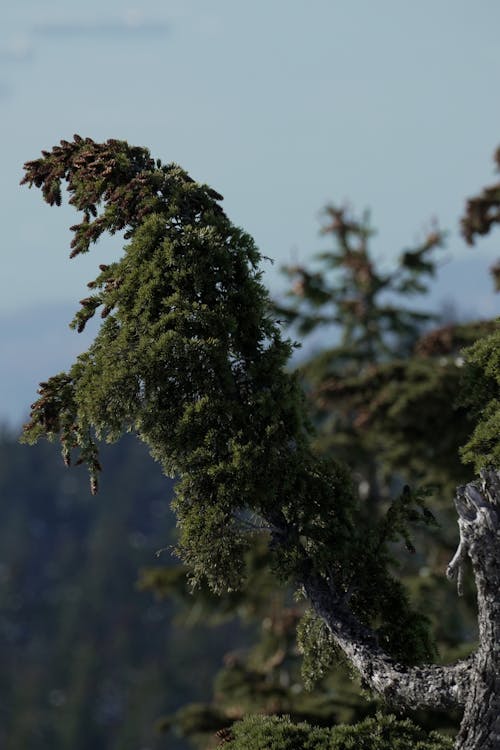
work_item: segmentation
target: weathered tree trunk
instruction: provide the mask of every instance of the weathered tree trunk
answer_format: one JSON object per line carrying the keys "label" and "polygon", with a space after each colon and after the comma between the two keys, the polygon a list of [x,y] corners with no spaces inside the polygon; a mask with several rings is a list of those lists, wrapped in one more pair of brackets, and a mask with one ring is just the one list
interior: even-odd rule
{"label": "weathered tree trunk", "polygon": [[396,663],[379,647],[374,633],[360,623],[349,610],[345,596],[333,589],[331,582],[313,574],[304,576],[303,585],[314,609],[325,621],[338,645],[361,675],[367,685],[391,702],[411,708],[423,707],[431,708],[464,707],[464,712],[460,730],[455,744],[456,750],[500,750],[500,472],[482,471],[480,480],[458,488],[455,501],[459,517],[460,545],[446,572],[450,578],[458,578],[459,594],[462,587],[463,566],[467,558],[471,560],[477,588],[479,636],[479,646],[477,652],[466,660],[447,666],[427,665],[420,667],[408,667]]}
{"label": "weathered tree trunk", "polygon": [[486,658],[476,661],[476,669],[472,672],[470,690],[467,698],[462,722],[455,746],[456,750],[500,750],[500,673],[498,669],[498,658],[494,660]]}
{"label": "weathered tree trunk", "polygon": [[500,473],[483,472],[480,483],[473,483],[458,489],[455,503],[459,514],[460,546],[447,572],[452,577],[458,573],[460,591],[461,566],[466,555],[471,559],[477,590],[479,637],[479,646],[470,675],[470,684],[466,695],[464,714],[456,746],[457,750],[500,750]]}

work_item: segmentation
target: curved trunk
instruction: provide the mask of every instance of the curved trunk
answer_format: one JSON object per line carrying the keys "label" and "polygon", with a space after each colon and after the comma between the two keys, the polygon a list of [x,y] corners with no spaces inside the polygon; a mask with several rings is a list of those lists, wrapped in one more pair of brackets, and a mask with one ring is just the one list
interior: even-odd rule
{"label": "curved trunk", "polygon": [[396,663],[379,646],[374,632],[362,625],[351,613],[345,596],[334,590],[330,582],[314,574],[305,574],[302,583],[314,609],[325,621],[338,645],[352,664],[359,672],[365,684],[391,702],[411,708],[422,707],[436,709],[458,706],[464,708],[463,718],[455,746],[456,750],[500,750],[500,472],[487,470],[481,472],[480,480],[458,488],[455,502],[459,518],[460,544],[447,572],[448,578],[457,578],[459,594],[462,588],[463,565],[468,557],[471,561],[477,589],[479,636],[478,651],[468,659],[449,666],[425,665],[421,667],[409,667]]}
{"label": "curved trunk", "polygon": [[478,658],[472,676],[469,694],[466,701],[464,713],[459,733],[455,746],[456,750],[500,750],[500,675],[498,659]]}
{"label": "curved trunk", "polygon": [[470,681],[471,659],[464,660],[448,666],[428,665],[417,667],[410,667],[396,662],[378,645],[376,635],[353,616],[341,596],[336,596],[329,585],[321,579],[312,576],[304,581],[304,587],[314,609],[324,620],[338,645],[361,676],[365,685],[383,697],[390,703],[414,709],[420,708],[445,709],[464,705]]}
{"label": "curved trunk", "polygon": [[471,559],[477,590],[479,637],[479,647],[475,656],[465,703],[464,714],[456,745],[457,750],[500,750],[500,472],[486,471],[481,473],[481,481],[458,489],[455,502],[459,516],[460,546],[448,570],[450,578],[458,574],[459,592],[462,567],[466,555]]}

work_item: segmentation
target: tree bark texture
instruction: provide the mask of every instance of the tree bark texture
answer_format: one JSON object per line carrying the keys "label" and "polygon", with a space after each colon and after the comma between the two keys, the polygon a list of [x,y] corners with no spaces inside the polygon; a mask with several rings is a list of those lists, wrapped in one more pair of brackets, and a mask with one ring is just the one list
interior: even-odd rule
{"label": "tree bark texture", "polygon": [[472,565],[477,590],[479,637],[478,650],[467,659],[448,666],[426,665],[419,667],[409,667],[396,663],[378,645],[375,633],[360,623],[351,613],[345,595],[334,590],[332,583],[312,573],[304,575],[302,583],[314,609],[324,620],[337,644],[360,674],[365,684],[391,703],[410,708],[444,709],[458,706],[464,709],[463,718],[455,746],[456,750],[500,750],[500,471],[484,470],[478,480],[458,489],[455,500],[460,533],[460,545],[447,570],[448,577],[458,581],[459,595],[461,591],[464,564],[469,559]]}
{"label": "tree bark texture", "polygon": [[459,518],[460,546],[448,570],[448,574],[460,580],[462,566],[466,556],[471,560],[477,591],[479,638],[479,646],[474,658],[474,662],[466,697],[463,718],[456,745],[457,750],[500,750],[500,472],[482,472],[481,481],[458,489],[455,502]]}

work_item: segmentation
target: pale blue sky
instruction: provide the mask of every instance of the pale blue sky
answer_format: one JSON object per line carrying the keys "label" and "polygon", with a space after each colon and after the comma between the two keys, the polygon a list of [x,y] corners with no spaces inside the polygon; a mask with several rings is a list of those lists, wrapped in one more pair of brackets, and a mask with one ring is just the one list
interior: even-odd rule
{"label": "pale blue sky", "polygon": [[[279,261],[266,275],[274,291],[282,284],[275,268],[292,259],[304,260],[326,242],[318,237],[320,208],[328,201],[350,201],[358,210],[369,206],[378,232],[374,247],[387,264],[422,232],[434,215],[450,232],[445,265],[433,299],[455,298],[460,308],[492,316],[499,305],[491,293],[486,268],[499,255],[500,233],[467,250],[457,233],[465,198],[495,179],[491,154],[500,143],[500,4],[495,0],[419,0],[252,0],[143,0],[140,5],[114,0],[71,3],[66,0],[18,0],[2,7],[0,30],[0,120],[2,167],[0,174],[3,243],[0,282],[0,314],[9,321],[80,298],[96,265],[117,246],[114,240],[82,260],[68,261],[69,226],[75,219],[68,209],[48,209],[38,191],[18,187],[22,163],[76,132],[95,139],[122,138],[150,148],[154,156],[181,163],[197,179],[210,183],[225,196],[225,209],[234,221],[253,233],[263,253]],[[60,332],[56,330],[51,348],[57,353]]]}

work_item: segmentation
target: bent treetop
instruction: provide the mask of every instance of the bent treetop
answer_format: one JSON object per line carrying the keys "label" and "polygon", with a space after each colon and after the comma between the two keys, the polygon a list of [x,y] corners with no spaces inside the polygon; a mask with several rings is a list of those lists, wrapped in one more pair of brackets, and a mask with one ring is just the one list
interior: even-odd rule
{"label": "bent treetop", "polygon": [[[126,243],[122,260],[101,267],[71,325],[80,331],[99,308],[104,321],[92,344],[67,371],[42,382],[24,438],[31,443],[43,435],[60,440],[65,462],[86,462],[90,469],[92,491],[97,491],[98,439],[115,440],[125,432],[137,432],[167,473],[179,477],[174,505],[179,525],[178,553],[190,568],[194,584],[204,577],[215,591],[237,587],[245,571],[245,553],[256,533],[267,533],[277,575],[294,580],[309,599],[327,634],[321,641],[332,652],[335,641],[364,676],[366,683],[387,697],[412,705],[466,705],[472,679],[477,675],[474,658],[448,667],[410,667],[433,656],[425,618],[412,611],[402,586],[390,575],[388,543],[401,536],[407,540],[409,519],[431,517],[422,496],[406,487],[383,520],[369,525],[359,509],[347,472],[333,461],[314,456],[310,446],[310,427],[298,379],[285,369],[293,345],[282,337],[258,268],[261,257],[251,237],[229,221],[220,204],[221,196],[209,187],[197,183],[178,166],[153,160],[148,151],[114,139],[102,144],[76,136],[25,165],[24,183],[41,188],[47,203],[60,205],[62,181],[66,182],[70,204],[83,213],[82,221],[73,226],[72,257],[89,250],[104,232],[124,232]],[[498,480],[495,472],[485,472],[480,485],[460,496],[470,502],[498,503]],[[467,540],[458,557],[473,556],[477,545]],[[314,640],[319,629],[312,625],[309,636]],[[474,518],[483,518],[484,512],[473,510]],[[495,629],[484,627],[491,640]]]}

